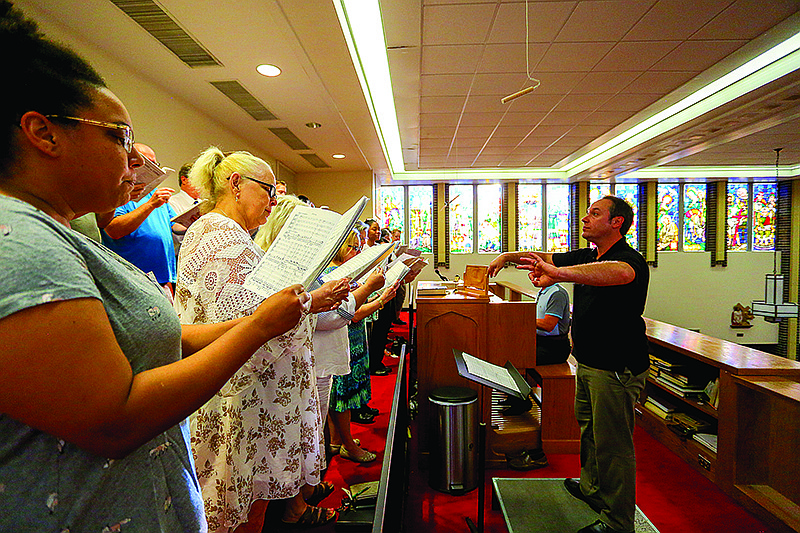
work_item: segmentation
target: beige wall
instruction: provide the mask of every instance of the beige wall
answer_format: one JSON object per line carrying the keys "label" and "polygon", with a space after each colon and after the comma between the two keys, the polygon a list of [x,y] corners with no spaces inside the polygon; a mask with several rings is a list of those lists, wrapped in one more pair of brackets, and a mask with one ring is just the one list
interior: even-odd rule
{"label": "beige wall", "polygon": [[128,110],[132,120],[136,141],[149,145],[155,150],[160,164],[176,170],[167,180],[165,185],[177,188],[177,171],[185,162],[192,162],[204,149],[214,144],[225,150],[246,150],[264,159],[275,168],[275,159],[268,154],[261,153],[234,133],[198,112],[187,103],[178,99],[110,57],[101,50],[87,44],[63,26],[30,6],[22,5],[23,12],[35,18],[44,32],[52,39],[66,43],[88,60],[105,79],[109,87],[122,101]]}
{"label": "beige wall", "polygon": [[358,172],[304,173],[295,174],[295,187],[290,187],[289,192],[308,196],[317,207],[325,206],[334,211],[341,213],[345,212],[363,196],[370,199],[359,219],[363,220],[373,216],[373,171],[362,171]]}

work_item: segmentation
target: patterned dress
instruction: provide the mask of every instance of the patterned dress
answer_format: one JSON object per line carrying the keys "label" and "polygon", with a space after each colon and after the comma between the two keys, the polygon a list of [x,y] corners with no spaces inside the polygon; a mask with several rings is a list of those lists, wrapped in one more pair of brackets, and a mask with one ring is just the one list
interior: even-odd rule
{"label": "patterned dress", "polygon": [[[320,482],[324,455],[323,437],[311,342],[314,329],[314,315],[305,315],[293,330],[264,344],[211,400],[191,417],[191,442],[210,531],[225,532],[245,522],[252,502],[257,499],[274,500],[294,497],[305,483],[313,485]],[[186,233],[179,255],[176,307],[182,322],[186,324],[216,323],[251,314],[263,299],[242,287],[246,277],[255,267],[263,254],[243,228],[222,214],[209,213],[197,220]]]}
{"label": "patterned dress", "polygon": [[356,322],[351,322],[348,326],[348,332],[350,344],[350,373],[342,376],[337,375],[333,377],[333,383],[330,407],[339,413],[349,410],[355,410],[367,405],[371,397],[371,385],[369,367],[369,353],[367,347],[366,327],[363,320]]}

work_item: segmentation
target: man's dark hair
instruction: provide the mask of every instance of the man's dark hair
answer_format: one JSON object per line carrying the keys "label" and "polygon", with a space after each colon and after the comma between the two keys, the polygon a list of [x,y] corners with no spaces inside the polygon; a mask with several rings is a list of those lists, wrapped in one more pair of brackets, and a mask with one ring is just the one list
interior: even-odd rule
{"label": "man's dark hair", "polygon": [[609,213],[609,221],[616,217],[623,217],[623,222],[620,228],[620,234],[625,236],[633,223],[633,208],[623,199],[615,196],[607,195],[602,198],[608,200],[612,203]]}
{"label": "man's dark hair", "polygon": [[70,49],[46,38],[33,20],[28,19],[7,0],[0,0],[0,50],[4,50],[4,78],[10,82],[4,84],[5,93],[0,114],[2,134],[0,141],[0,171],[4,171],[13,163],[17,149],[16,134],[22,115],[30,111],[36,111],[45,115],[76,115],[79,109],[91,106],[93,99],[93,90],[106,86],[104,80],[90,64]]}
{"label": "man's dark hair", "polygon": [[178,175],[179,177],[179,184],[183,186],[183,181],[184,179],[188,179],[189,173],[192,167],[192,163],[187,163],[183,165],[180,167]]}

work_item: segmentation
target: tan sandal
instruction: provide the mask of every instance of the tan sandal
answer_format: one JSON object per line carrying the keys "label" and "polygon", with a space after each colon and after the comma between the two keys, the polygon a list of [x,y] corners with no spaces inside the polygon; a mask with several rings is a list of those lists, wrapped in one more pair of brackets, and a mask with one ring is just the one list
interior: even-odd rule
{"label": "tan sandal", "polygon": [[339,453],[340,457],[359,463],[367,463],[373,461],[377,458],[376,454],[366,450],[362,450],[363,454],[353,455],[350,454],[345,447],[341,447]]}

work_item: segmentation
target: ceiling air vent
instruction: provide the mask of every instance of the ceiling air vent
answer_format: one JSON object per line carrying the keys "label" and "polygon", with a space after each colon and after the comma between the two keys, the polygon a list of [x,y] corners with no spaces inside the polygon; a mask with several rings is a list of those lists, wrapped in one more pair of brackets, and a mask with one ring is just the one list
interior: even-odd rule
{"label": "ceiling air vent", "polygon": [[278,118],[262,104],[237,81],[215,81],[209,82],[216,88],[256,120],[260,121],[269,120],[278,120]]}
{"label": "ceiling air vent", "polygon": [[151,0],[109,0],[190,67],[215,66],[223,65],[215,58],[201,45],[191,37],[165,12],[155,3]]}
{"label": "ceiling air vent", "polygon": [[284,127],[277,127],[273,128],[269,128],[269,130],[290,147],[294,150],[310,150],[310,148],[304,143],[289,129]]}
{"label": "ceiling air vent", "polygon": [[299,154],[310,164],[316,168],[330,168],[330,166],[325,163],[320,157],[315,154],[311,153],[312,154]]}

